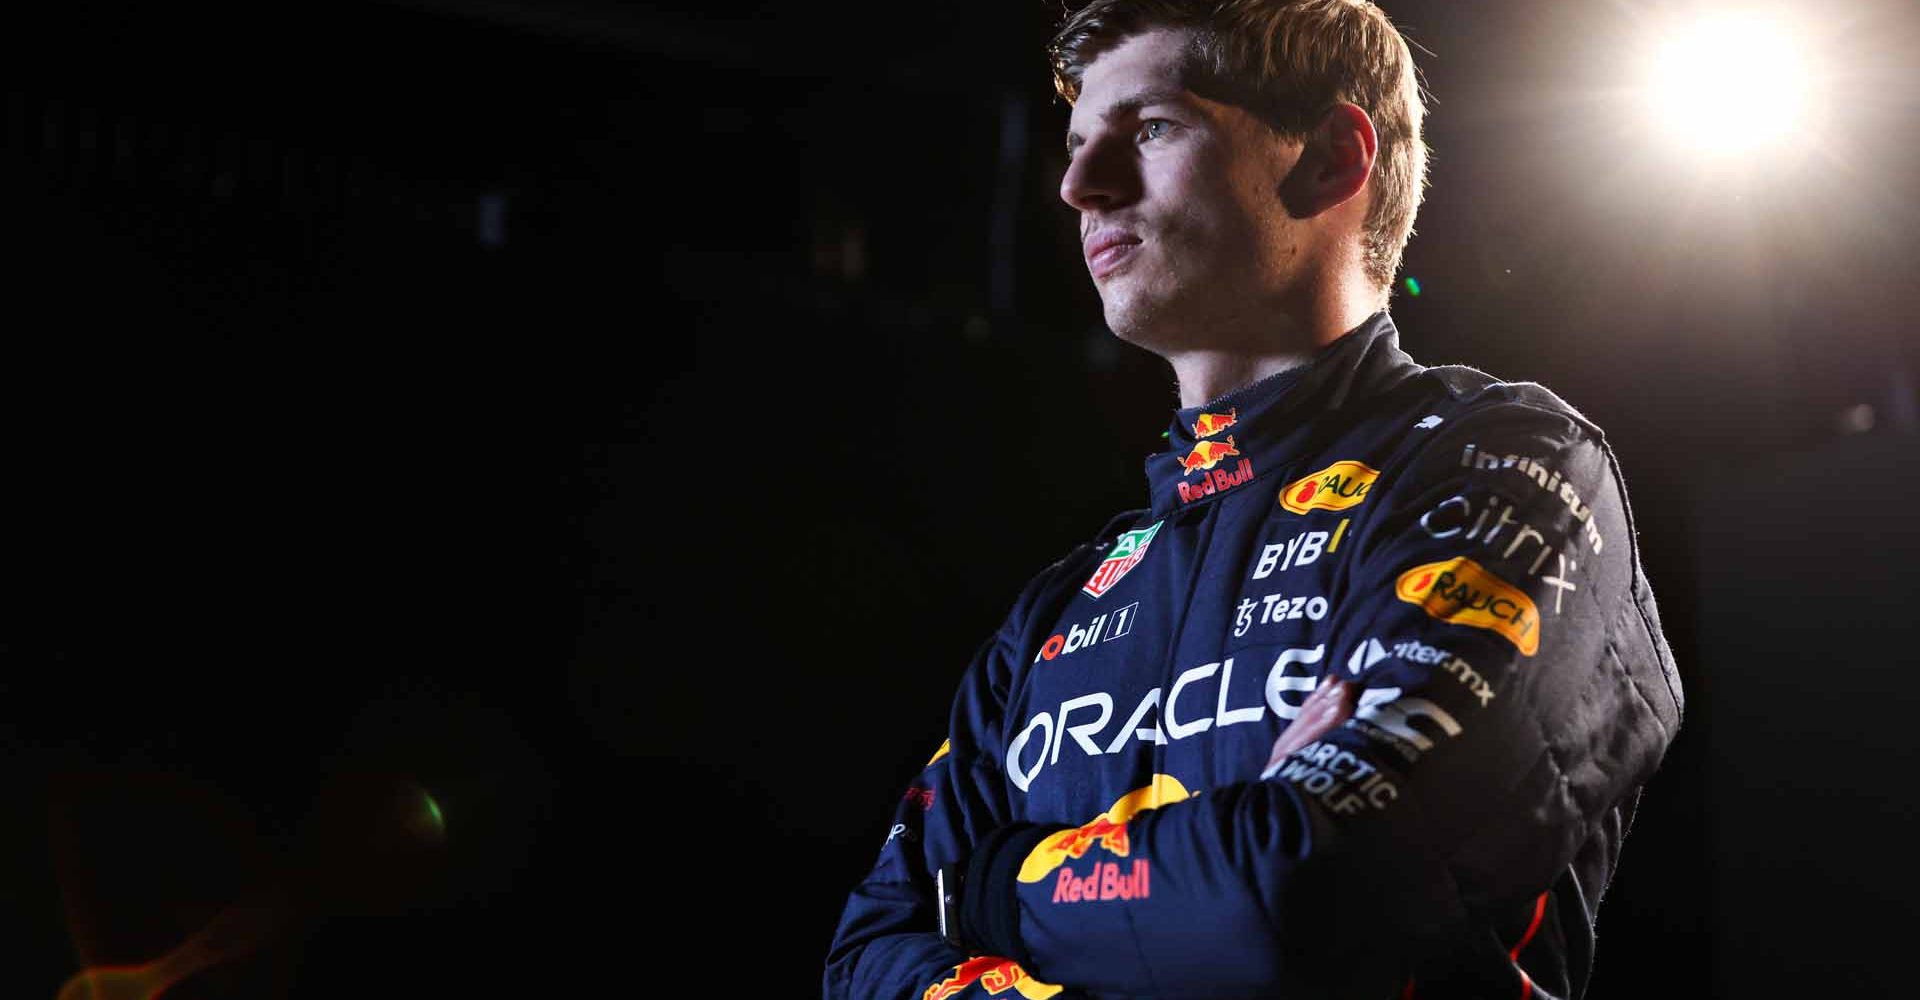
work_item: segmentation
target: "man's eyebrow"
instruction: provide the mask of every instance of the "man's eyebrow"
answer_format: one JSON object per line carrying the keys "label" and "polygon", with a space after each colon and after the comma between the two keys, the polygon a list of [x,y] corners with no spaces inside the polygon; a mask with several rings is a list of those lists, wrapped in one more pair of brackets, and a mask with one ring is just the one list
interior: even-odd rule
{"label": "man's eyebrow", "polygon": [[[1142,92],[1117,100],[1101,113],[1101,120],[1111,121],[1136,115],[1142,107],[1172,103],[1183,104],[1189,103],[1186,91],[1179,89],[1167,89]],[[1066,136],[1067,149],[1070,153],[1086,142],[1084,138],[1070,128]]]}

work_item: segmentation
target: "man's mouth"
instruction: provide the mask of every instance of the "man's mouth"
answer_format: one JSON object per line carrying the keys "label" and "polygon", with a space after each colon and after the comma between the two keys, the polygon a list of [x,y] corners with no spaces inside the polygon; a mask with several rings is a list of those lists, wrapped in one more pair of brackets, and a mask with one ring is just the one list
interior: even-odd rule
{"label": "man's mouth", "polygon": [[1126,231],[1114,229],[1097,232],[1090,237],[1085,245],[1087,263],[1093,278],[1097,281],[1122,265],[1141,244],[1140,238]]}

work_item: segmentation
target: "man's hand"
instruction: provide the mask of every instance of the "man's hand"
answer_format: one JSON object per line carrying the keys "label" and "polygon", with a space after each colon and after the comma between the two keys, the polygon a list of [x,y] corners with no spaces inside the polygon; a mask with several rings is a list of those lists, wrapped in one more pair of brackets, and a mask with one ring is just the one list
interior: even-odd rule
{"label": "man's hand", "polygon": [[1300,713],[1276,741],[1263,775],[1271,772],[1292,753],[1309,744],[1348,719],[1354,713],[1361,688],[1356,682],[1336,680],[1329,675],[1301,707]]}

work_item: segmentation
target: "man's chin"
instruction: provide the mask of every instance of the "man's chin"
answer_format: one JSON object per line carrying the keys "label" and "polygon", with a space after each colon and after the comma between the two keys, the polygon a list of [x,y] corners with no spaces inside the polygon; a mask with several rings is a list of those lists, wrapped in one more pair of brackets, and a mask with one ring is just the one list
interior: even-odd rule
{"label": "man's chin", "polygon": [[1157,354],[1165,354],[1168,349],[1177,346],[1179,338],[1177,332],[1164,328],[1168,325],[1161,321],[1167,314],[1166,310],[1155,307],[1159,304],[1143,302],[1136,298],[1113,297],[1103,301],[1103,312],[1108,329],[1119,339]]}

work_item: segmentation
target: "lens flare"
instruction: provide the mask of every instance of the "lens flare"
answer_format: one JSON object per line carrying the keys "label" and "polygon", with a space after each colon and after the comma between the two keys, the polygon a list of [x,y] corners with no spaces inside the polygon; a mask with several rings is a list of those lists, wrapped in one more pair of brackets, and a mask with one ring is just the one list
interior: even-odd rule
{"label": "lens flare", "polygon": [[1647,110],[1658,127],[1673,143],[1696,154],[1715,157],[1750,151],[1785,140],[1801,123],[1808,104],[1812,80],[1807,61],[1788,25],[1757,13],[1727,12],[1698,17],[1669,27],[1653,44],[1645,69]]}

